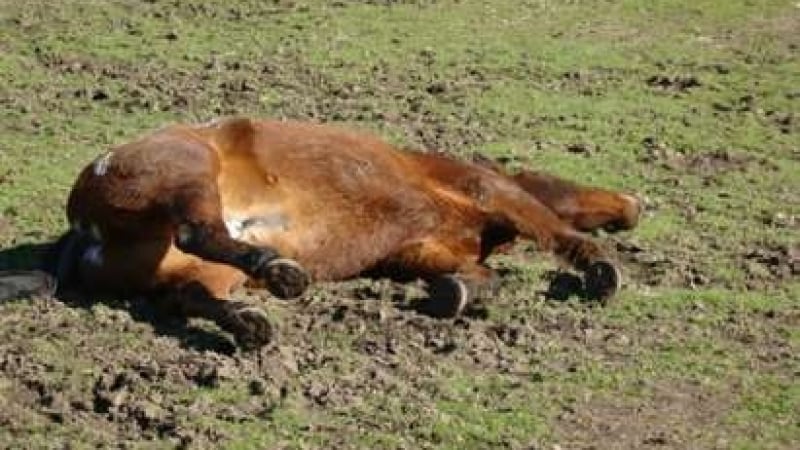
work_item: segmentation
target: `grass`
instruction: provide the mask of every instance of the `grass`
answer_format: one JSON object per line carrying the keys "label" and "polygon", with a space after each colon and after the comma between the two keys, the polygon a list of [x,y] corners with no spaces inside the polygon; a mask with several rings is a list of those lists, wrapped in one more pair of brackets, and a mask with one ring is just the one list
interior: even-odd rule
{"label": "grass", "polygon": [[[471,320],[465,325],[424,322],[395,311],[382,323],[379,302],[352,301],[350,288],[322,287],[311,306],[269,306],[286,336],[276,368],[246,355],[219,355],[190,348],[148,326],[106,310],[24,301],[0,305],[0,386],[4,393],[0,440],[19,447],[44,447],[71,440],[86,446],[106,445],[121,436],[132,446],[160,448],[186,443],[233,448],[485,448],[489,447],[636,448],[658,445],[676,448],[794,448],[800,440],[799,288],[795,263],[800,215],[800,139],[797,119],[800,11],[792,0],[730,1],[470,1],[342,2],[229,0],[225,2],[102,1],[24,2],[0,0],[0,241],[0,267],[18,266],[36,257],[25,246],[48,241],[65,229],[63,205],[77,171],[105,149],[173,121],[204,121],[227,113],[336,122],[373,131],[399,145],[441,149],[465,158],[476,151],[506,161],[509,168],[536,167],[587,183],[639,192],[650,204],[640,228],[620,239],[643,250],[625,260],[629,284],[617,301],[604,308],[544,301],[538,293],[549,262],[532,261],[529,253],[500,257],[495,263],[511,270],[509,279],[484,320]],[[159,361],[165,372],[162,389],[147,381],[131,389],[133,399],[159,400],[176,425],[163,431],[143,425],[131,403],[110,416],[74,408],[67,421],[53,421],[39,395],[30,390],[31,377],[52,381],[56,392],[67,398],[92,397],[93,378],[110,366],[129,371],[147,355]],[[237,375],[213,388],[201,388],[167,378],[187,361],[228,365]],[[287,393],[253,398],[246,386],[253,377]],[[307,386],[322,384],[331,390],[322,405],[307,394]],[[331,311],[344,304],[349,314],[341,324],[328,320]],[[241,411],[242,421],[225,416],[225,408]],[[380,349],[393,339],[399,342],[393,353]]]}

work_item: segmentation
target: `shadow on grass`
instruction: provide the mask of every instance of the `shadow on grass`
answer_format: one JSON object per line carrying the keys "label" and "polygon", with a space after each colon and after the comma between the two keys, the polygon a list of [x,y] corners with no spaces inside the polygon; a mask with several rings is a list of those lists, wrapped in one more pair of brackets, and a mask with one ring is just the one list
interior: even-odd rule
{"label": "shadow on grass", "polygon": [[[588,291],[584,280],[581,276],[563,269],[552,269],[546,271],[543,276],[544,280],[547,281],[547,288],[543,290],[537,290],[535,294],[543,296],[547,301],[566,302],[574,299],[589,305],[598,304],[603,304],[604,302],[596,298]],[[497,271],[500,278],[509,277],[513,277],[513,271],[502,268]]]}
{"label": "shadow on grass", "polygon": [[545,278],[549,280],[548,289],[542,293],[547,300],[550,300],[563,302],[567,301],[571,298],[577,298],[581,301],[587,303],[592,303],[594,302],[586,291],[584,284],[584,280],[579,276],[568,272],[553,270],[545,273]]}
{"label": "shadow on grass", "polygon": [[151,324],[157,334],[168,336],[178,339],[182,347],[202,351],[211,351],[228,355],[232,354],[238,349],[230,338],[226,338],[221,331],[217,333],[192,326],[189,321],[170,312],[151,299],[140,297],[126,297],[92,295],[82,292],[79,286],[59,286],[54,275],[57,269],[56,255],[60,252],[59,243],[38,243],[36,244],[24,244],[0,250],[0,304],[10,301],[32,298],[52,297],[73,308],[91,309],[94,304],[102,304],[110,308],[127,311],[134,320]]}

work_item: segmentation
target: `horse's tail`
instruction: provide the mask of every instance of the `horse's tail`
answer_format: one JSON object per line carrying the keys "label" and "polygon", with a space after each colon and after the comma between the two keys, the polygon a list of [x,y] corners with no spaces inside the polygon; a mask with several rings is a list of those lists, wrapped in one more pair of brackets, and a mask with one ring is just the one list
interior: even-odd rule
{"label": "horse's tail", "polygon": [[37,267],[33,268],[4,270],[0,271],[0,302],[19,298],[56,296],[65,289],[79,287],[78,274],[78,263],[85,248],[86,238],[81,233],[71,230],[62,235],[58,240],[49,246]]}

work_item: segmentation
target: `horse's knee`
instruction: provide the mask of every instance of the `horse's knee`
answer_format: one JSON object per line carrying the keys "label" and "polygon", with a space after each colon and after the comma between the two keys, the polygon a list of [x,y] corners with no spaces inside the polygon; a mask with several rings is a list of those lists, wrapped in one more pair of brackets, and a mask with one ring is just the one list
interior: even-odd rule
{"label": "horse's knee", "polygon": [[215,225],[193,222],[184,222],[177,226],[175,241],[177,248],[186,253],[192,254],[213,261],[227,263],[242,269],[251,274],[255,273],[270,261],[278,257],[277,252],[269,248],[249,246],[233,240],[228,234],[223,225]]}
{"label": "horse's knee", "polygon": [[176,234],[176,245],[181,251],[192,254],[208,260],[228,264],[238,268],[264,283],[265,287],[274,295],[280,298],[293,298],[302,294],[310,284],[310,277],[302,266],[293,260],[281,257],[277,251],[268,247],[258,247],[246,244],[233,240],[227,233],[224,226],[218,226],[185,222],[178,226]]}

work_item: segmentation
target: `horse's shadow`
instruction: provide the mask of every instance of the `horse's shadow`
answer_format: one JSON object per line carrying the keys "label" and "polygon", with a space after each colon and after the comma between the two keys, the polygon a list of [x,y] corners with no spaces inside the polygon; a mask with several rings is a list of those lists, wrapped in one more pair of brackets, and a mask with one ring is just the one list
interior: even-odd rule
{"label": "horse's shadow", "polygon": [[[55,256],[58,252],[57,244],[50,243],[20,244],[0,251],[0,302],[26,298],[34,300],[44,297],[52,297],[70,307],[90,310],[99,303],[113,309],[127,312],[133,320],[150,324],[156,334],[176,338],[181,347],[198,351],[209,351],[229,355],[234,354],[238,348],[232,339],[225,332],[198,326],[187,319],[173,313],[159,302],[139,296],[126,297],[109,295],[92,295],[81,291],[79,287],[58,286],[53,275],[56,271]],[[581,279],[573,274],[557,273],[551,278],[549,289],[543,293],[546,299],[564,301],[576,294],[580,297],[583,292]],[[484,319],[489,316],[484,302],[478,302],[463,312],[467,317]],[[419,313],[421,301],[409,301],[404,295],[391,300],[400,310],[414,310]]]}
{"label": "horse's shadow", "polygon": [[3,301],[26,300],[33,301],[46,297],[52,297],[70,307],[91,310],[96,304],[102,304],[112,309],[126,311],[133,320],[150,324],[156,334],[176,338],[182,347],[202,352],[207,351],[230,355],[238,350],[232,339],[227,337],[224,332],[205,329],[197,326],[187,319],[171,314],[152,300],[141,297],[124,297],[105,295],[91,295],[81,291],[80,287],[70,287],[58,286],[53,275],[55,243],[35,243],[23,244],[0,250],[0,307]]}

